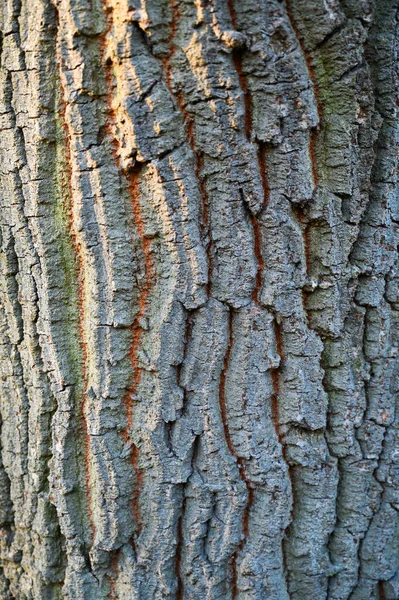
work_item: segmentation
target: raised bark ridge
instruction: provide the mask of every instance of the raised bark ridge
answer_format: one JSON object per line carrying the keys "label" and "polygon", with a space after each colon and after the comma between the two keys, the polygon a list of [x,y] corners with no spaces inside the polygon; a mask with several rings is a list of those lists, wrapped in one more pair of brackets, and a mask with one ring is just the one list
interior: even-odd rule
{"label": "raised bark ridge", "polygon": [[398,202],[398,0],[260,0],[6,0],[0,7],[0,247],[0,402],[1,424],[0,481],[0,597],[6,599],[174,599],[338,600],[399,599],[399,484],[398,349],[399,345]]}

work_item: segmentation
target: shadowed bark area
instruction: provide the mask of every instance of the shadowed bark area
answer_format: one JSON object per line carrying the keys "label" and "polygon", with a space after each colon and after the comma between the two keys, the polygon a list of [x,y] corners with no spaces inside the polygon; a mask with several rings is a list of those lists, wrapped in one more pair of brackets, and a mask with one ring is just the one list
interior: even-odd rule
{"label": "shadowed bark area", "polygon": [[1,600],[399,600],[399,201],[398,168],[399,0],[4,0],[0,4],[0,592]]}

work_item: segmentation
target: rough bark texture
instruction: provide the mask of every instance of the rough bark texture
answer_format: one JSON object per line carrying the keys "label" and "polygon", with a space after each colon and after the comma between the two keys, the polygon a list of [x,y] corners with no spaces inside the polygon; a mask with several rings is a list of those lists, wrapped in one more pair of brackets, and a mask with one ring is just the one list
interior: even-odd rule
{"label": "rough bark texture", "polygon": [[0,595],[1,599],[252,600],[393,600],[399,598],[399,450],[398,73],[399,0],[64,0],[1,0],[0,162],[1,242],[0,363],[1,458],[0,463]]}

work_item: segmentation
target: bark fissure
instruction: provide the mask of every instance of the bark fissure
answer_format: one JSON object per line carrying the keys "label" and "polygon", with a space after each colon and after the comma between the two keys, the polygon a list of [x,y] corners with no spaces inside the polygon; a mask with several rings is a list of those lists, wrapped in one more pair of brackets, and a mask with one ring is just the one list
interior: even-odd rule
{"label": "bark fissure", "polygon": [[230,452],[237,464],[242,481],[244,482],[247,490],[247,500],[243,511],[242,522],[242,526],[243,536],[238,546],[231,559],[232,570],[233,574],[232,579],[232,599],[238,598],[237,575],[237,560],[239,553],[244,549],[249,532],[249,515],[254,499],[254,485],[250,480],[246,471],[245,464],[242,458],[238,455],[231,438],[228,422],[225,394],[226,375],[229,367],[230,357],[234,341],[233,334],[233,311],[229,308],[228,321],[228,328],[229,338],[225,356],[223,368],[220,375],[219,392],[219,398],[220,410],[226,442]]}
{"label": "bark fissure", "polygon": [[[266,146],[257,140],[257,156],[263,192],[263,202],[259,211],[257,214],[250,213],[254,236],[254,249],[255,255],[258,265],[252,298],[255,303],[259,305],[259,294],[261,289],[264,266],[264,261],[261,250],[261,227],[259,219],[267,205],[269,194],[269,189],[267,181],[266,158]],[[244,72],[242,62],[242,55],[245,50],[241,48],[236,49],[232,49],[232,58],[235,69],[237,73],[244,100],[244,129],[247,140],[251,143],[252,133],[252,97],[248,85],[247,78]],[[237,29],[237,20],[234,3],[234,0],[228,0],[228,6],[231,22],[234,28]]]}

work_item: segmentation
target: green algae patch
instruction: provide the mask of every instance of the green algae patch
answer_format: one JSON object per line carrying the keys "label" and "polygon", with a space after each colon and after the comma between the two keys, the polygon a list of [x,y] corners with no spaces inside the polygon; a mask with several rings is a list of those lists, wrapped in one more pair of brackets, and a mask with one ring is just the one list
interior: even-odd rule
{"label": "green algae patch", "polygon": [[74,247],[70,225],[72,208],[71,203],[69,177],[69,170],[63,126],[58,115],[56,121],[56,164],[54,178],[55,201],[54,206],[54,219],[56,242],[60,267],[59,284],[63,291],[63,296],[62,300],[64,309],[63,324],[69,367],[73,373],[75,379],[74,383],[78,386],[77,392],[83,392],[83,353],[79,337],[79,290],[78,261]]}

